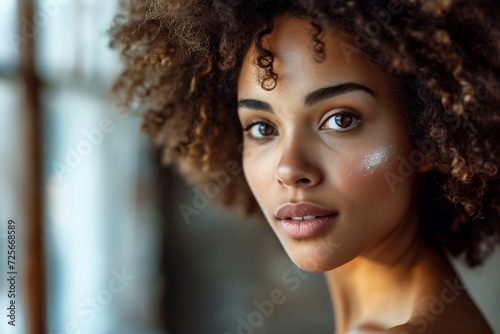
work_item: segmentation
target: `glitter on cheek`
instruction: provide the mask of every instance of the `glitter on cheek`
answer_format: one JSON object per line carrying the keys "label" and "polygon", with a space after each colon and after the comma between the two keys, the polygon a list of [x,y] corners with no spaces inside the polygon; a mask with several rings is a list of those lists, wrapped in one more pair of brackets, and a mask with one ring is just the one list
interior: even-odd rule
{"label": "glitter on cheek", "polygon": [[389,163],[393,161],[392,157],[397,151],[396,147],[392,146],[381,147],[374,150],[370,152],[364,156],[363,161],[359,167],[361,171],[365,172],[365,175],[372,174],[377,170],[388,167]]}

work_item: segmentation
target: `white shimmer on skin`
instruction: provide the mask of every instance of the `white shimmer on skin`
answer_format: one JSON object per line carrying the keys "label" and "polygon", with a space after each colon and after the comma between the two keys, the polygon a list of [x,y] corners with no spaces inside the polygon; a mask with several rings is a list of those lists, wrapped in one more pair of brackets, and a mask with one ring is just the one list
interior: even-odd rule
{"label": "white shimmer on skin", "polygon": [[373,174],[375,170],[381,169],[386,167],[392,160],[391,158],[397,150],[392,146],[386,146],[380,147],[366,154],[361,165],[360,164],[360,169],[364,171],[368,174]]}

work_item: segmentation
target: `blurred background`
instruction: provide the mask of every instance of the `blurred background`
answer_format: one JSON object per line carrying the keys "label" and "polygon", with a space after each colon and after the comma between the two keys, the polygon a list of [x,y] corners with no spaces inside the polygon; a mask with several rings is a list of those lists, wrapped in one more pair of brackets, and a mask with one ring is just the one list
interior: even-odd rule
{"label": "blurred background", "polygon": [[[117,52],[108,48],[107,31],[117,10],[117,0],[0,0],[0,273],[0,333],[171,333],[176,334],[218,333],[222,334],[245,333],[333,333],[334,319],[327,289],[322,275],[302,272],[289,261],[266,224],[257,218],[244,219],[235,212],[223,211],[211,202],[186,220],[180,212],[179,205],[194,206],[199,199],[193,187],[182,182],[171,169],[160,167],[158,153],[140,131],[141,118],[123,113],[118,102],[109,93],[109,87],[120,68]],[[495,329],[500,333],[500,293],[498,285],[500,255],[497,251],[484,267],[472,271],[455,262],[470,291]],[[9,284],[5,284],[7,272],[8,220],[14,221],[16,228],[16,327],[9,326],[6,310],[11,300],[8,296]],[[282,291],[284,302],[271,308],[262,309],[275,290]]]}

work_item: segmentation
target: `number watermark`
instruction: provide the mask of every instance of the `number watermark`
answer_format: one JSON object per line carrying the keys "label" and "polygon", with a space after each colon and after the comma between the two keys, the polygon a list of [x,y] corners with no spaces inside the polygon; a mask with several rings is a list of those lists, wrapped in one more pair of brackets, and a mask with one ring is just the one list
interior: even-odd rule
{"label": "number watermark", "polygon": [[8,247],[7,256],[7,267],[6,280],[8,283],[7,298],[8,296],[7,318],[8,324],[12,326],[16,326],[16,282],[17,278],[16,259],[16,222],[13,220],[8,220],[7,233],[7,249]]}

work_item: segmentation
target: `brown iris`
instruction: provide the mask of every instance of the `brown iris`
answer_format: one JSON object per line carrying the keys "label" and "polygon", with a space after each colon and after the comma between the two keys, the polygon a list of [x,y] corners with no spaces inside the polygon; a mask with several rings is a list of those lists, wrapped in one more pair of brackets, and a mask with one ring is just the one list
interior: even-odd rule
{"label": "brown iris", "polygon": [[335,115],[334,118],[336,124],[340,127],[345,128],[349,127],[352,123],[353,121],[353,117],[349,115]]}
{"label": "brown iris", "polygon": [[257,125],[258,127],[258,132],[263,136],[270,136],[274,134],[274,128],[271,126],[265,123],[261,123]]}

